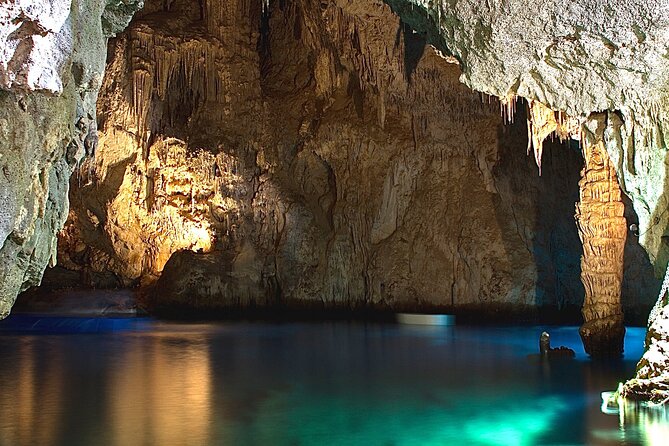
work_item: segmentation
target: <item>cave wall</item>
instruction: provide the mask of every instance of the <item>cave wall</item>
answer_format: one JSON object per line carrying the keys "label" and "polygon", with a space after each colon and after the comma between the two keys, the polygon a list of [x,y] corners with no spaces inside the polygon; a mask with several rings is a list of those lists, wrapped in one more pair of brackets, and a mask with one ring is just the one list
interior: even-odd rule
{"label": "cave wall", "polygon": [[0,6],[0,170],[0,301],[0,319],[7,315],[19,292],[39,283],[47,263],[56,264],[56,234],[62,228],[68,213],[68,189],[71,167],[84,155],[86,138],[90,135],[89,144],[95,135],[88,133],[96,117],[95,104],[104,69],[107,37],[121,30],[142,2],[134,0],[88,1],[51,0],[30,2],[4,1]]}
{"label": "cave wall", "polygon": [[[487,309],[580,306],[584,292],[579,278],[580,245],[573,217],[582,160],[577,143],[547,143],[542,177],[525,151],[527,132],[522,102],[515,123],[503,122],[514,114],[500,111],[500,102],[473,92],[459,82],[463,67],[426,44],[426,37],[403,24],[383,2],[272,2],[265,12],[257,2],[232,2],[226,6],[186,1],[150,2],[110,45],[107,72],[100,95],[99,142],[95,159],[85,162],[72,178],[70,219],[59,240],[59,264],[76,272],[77,279],[91,285],[142,285],[152,288],[159,304],[213,308],[276,304],[356,308],[362,306],[412,310],[450,307]],[[629,244],[624,303],[631,312],[646,312],[658,288],[646,256],[632,237]]]}
{"label": "cave wall", "polygon": [[648,254],[658,277],[666,270],[664,284],[648,320],[649,331],[646,341],[646,352],[639,364],[636,378],[625,384],[622,396],[666,402],[669,385],[667,381],[667,347],[669,339],[669,298],[667,294],[669,249],[669,219],[667,193],[667,164],[669,104],[668,98],[669,60],[666,55],[669,44],[669,2],[665,0],[636,0],[612,3],[607,0],[584,0],[553,3],[497,0],[482,3],[474,0],[387,0],[395,12],[414,28],[426,33],[441,50],[459,60],[463,71],[462,80],[473,88],[503,98],[522,97],[540,102],[552,109],[563,112],[580,120],[583,126],[603,129],[603,145],[614,165],[619,185],[632,203],[639,222],[639,242]]}
{"label": "cave wall", "polygon": [[669,17],[666,13],[669,3],[665,0],[636,0],[613,5],[606,0],[587,0],[551,3],[490,0],[483,5],[474,0],[446,1],[388,0],[394,11],[405,21],[426,34],[437,47],[460,61],[462,71],[461,80],[472,88],[502,98],[518,96],[537,101],[585,122],[592,113],[605,112],[594,117],[605,126],[605,146],[615,165],[621,186],[631,201],[639,220],[640,243],[648,253],[658,276],[664,272],[669,255],[665,232],[669,226],[669,216],[666,212],[667,133],[669,61],[665,56],[669,41]]}

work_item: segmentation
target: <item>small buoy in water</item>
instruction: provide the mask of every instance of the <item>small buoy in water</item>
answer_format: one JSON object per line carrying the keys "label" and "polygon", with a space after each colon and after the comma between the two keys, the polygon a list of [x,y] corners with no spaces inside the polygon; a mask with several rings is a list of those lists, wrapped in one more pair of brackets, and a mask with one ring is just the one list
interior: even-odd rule
{"label": "small buoy in water", "polygon": [[540,336],[539,344],[540,354],[545,355],[547,355],[550,350],[550,335],[546,332],[542,332]]}

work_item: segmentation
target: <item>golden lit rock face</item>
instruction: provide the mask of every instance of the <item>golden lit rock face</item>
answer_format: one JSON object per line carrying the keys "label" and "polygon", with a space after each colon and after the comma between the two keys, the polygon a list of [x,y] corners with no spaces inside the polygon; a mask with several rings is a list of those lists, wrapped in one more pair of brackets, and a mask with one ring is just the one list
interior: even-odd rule
{"label": "golden lit rock face", "polygon": [[83,165],[72,183],[70,222],[60,238],[59,262],[87,278],[111,269],[123,284],[154,284],[155,303],[202,309],[272,305],[356,308],[362,306],[411,310],[452,307],[521,309],[579,305],[582,298],[578,272],[580,248],[572,212],[581,160],[577,151],[547,141],[542,179],[524,152],[526,130],[522,124],[505,126],[497,109],[459,83],[460,68],[425,43],[425,38],[404,26],[381,1],[318,3],[306,1],[272,3],[264,17],[258,4],[226,3],[226,7],[183,1],[166,3],[151,1],[124,33],[110,45],[109,61],[99,103],[99,144],[95,160]]}
{"label": "golden lit rock face", "polygon": [[533,151],[535,160],[541,174],[542,157],[544,140],[549,137],[554,135],[558,137],[561,142],[567,140],[571,137],[576,137],[580,135],[580,124],[577,119],[565,115],[561,112],[556,112],[551,109],[540,102],[532,100],[528,100],[528,117],[527,121],[528,133],[528,143],[527,150],[528,156],[533,148]]}
{"label": "golden lit rock face", "polygon": [[[233,20],[223,11],[209,8],[204,24],[209,32],[203,36],[198,29],[181,37],[171,36],[180,27],[188,27],[192,20],[200,21],[200,9],[187,10],[183,8],[176,19],[167,23],[165,28],[154,26],[151,20],[133,27],[112,46],[113,58],[103,84],[100,102],[100,137],[95,159],[86,161],[73,184],[73,207],[78,210],[61,238],[62,261],[66,266],[102,272],[106,269],[114,271],[127,283],[139,280],[146,285],[155,281],[172,253],[181,250],[208,252],[217,243],[225,247],[225,238],[240,216],[240,202],[252,192],[248,185],[249,177],[238,171],[240,163],[225,144],[230,136],[229,110],[249,109],[243,104],[259,105],[258,56],[248,45],[221,46],[218,41],[221,28],[226,30],[226,43],[232,37],[231,26],[223,24]],[[67,247],[67,233],[73,231],[81,235],[82,228],[90,244],[84,263],[71,260],[72,249]],[[230,60],[240,56],[246,63],[235,64]],[[152,17],[152,7],[148,4],[144,14]],[[190,120],[197,121],[197,126],[189,126]]]}
{"label": "golden lit rock face", "polygon": [[585,290],[585,299],[582,312],[584,323],[580,330],[586,351],[593,356],[618,356],[622,354],[624,333],[623,316],[621,301],[621,289],[623,277],[623,256],[627,234],[627,228],[621,191],[614,166],[605,149],[603,139],[603,130],[605,126],[605,116],[597,115],[590,117],[584,128],[582,143],[585,163],[579,184],[580,200],[576,207],[576,218],[583,247],[583,254],[581,264],[581,277]]}

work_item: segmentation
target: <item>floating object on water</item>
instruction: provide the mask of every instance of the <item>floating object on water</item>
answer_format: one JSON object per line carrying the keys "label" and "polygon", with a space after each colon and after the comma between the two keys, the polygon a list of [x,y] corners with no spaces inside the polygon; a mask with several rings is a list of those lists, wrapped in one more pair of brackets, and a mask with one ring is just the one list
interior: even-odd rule
{"label": "floating object on water", "polygon": [[563,346],[552,348],[550,346],[550,335],[546,332],[542,332],[540,336],[539,344],[539,348],[541,356],[551,358],[555,357],[574,358],[576,353],[571,349],[567,347]]}
{"label": "floating object on water", "polygon": [[450,326],[455,325],[455,316],[443,314],[425,314],[403,313],[399,313],[396,315],[398,323],[408,325],[419,325],[442,326]]}
{"label": "floating object on water", "polygon": [[542,332],[540,336],[539,346],[540,350],[541,355],[547,355],[550,350],[550,335],[546,332]]}

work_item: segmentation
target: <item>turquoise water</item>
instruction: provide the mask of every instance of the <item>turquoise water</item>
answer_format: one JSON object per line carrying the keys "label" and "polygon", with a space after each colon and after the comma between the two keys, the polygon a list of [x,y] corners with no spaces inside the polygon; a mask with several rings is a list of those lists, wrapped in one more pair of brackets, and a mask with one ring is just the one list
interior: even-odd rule
{"label": "turquoise water", "polygon": [[[633,372],[636,360],[641,356],[644,330],[628,329],[625,360],[594,364],[583,354],[576,327],[405,327],[388,324],[336,323],[300,324],[232,323],[181,324],[159,322],[148,319],[99,319],[13,316],[0,323],[0,445],[468,445],[669,444],[669,425],[663,416],[637,416],[632,419],[602,414],[600,391],[613,389]],[[544,328],[551,333],[553,346],[566,345],[577,351],[577,359],[545,363],[530,355],[537,352],[539,335]]]}

